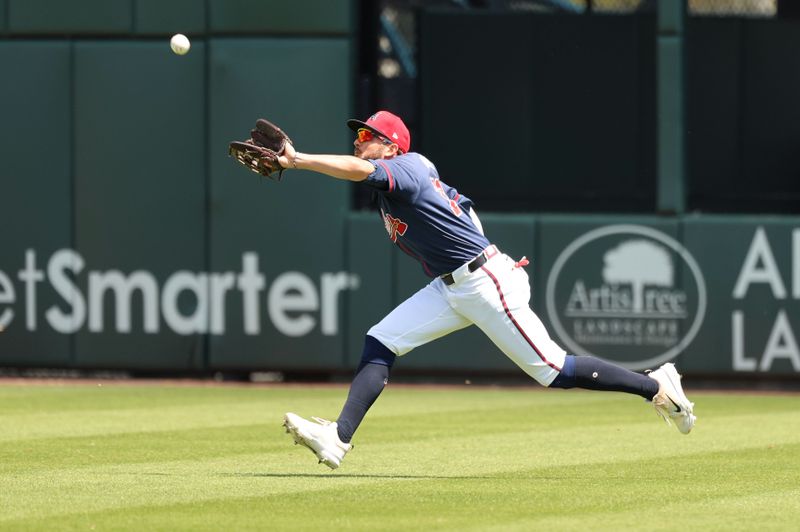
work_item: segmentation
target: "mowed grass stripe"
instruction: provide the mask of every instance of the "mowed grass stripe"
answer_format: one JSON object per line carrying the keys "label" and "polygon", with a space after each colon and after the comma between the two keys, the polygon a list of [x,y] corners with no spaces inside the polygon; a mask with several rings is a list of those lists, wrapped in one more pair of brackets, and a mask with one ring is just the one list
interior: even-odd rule
{"label": "mowed grass stripe", "polygon": [[[158,412],[138,409],[133,417],[127,409],[122,416],[96,411],[78,418],[54,413],[35,416],[2,416],[3,422],[16,437],[5,434],[5,441],[0,437],[0,472],[14,468],[17,456],[24,452],[24,468],[38,461],[52,467],[79,465],[84,462],[102,463],[107,460],[142,461],[141,450],[147,448],[146,442],[157,432],[160,442],[159,453],[184,457],[188,451],[194,455],[206,449],[216,456],[221,449],[216,440],[227,435],[242,452],[252,452],[254,448],[263,449],[272,440],[267,437],[280,427],[282,413],[270,403],[249,403],[238,405],[226,404],[209,407],[158,408]],[[439,411],[426,414],[427,423],[420,426],[417,420],[421,414],[384,414],[381,408],[376,408],[365,427],[375,426],[379,430],[370,430],[370,439],[379,442],[394,437],[394,430],[387,430],[387,425],[395,425],[406,434],[420,439],[436,437],[442,431],[454,429],[467,430],[475,434],[524,426],[531,430],[542,428],[542,420],[559,428],[564,425],[557,418],[536,415],[540,406],[530,402],[524,406],[491,410],[491,415],[467,402],[459,401],[459,410],[448,404],[449,411]],[[560,416],[570,416],[585,412],[586,405],[575,403],[575,399],[565,396],[559,408]],[[592,419],[594,425],[602,422],[625,423],[626,416],[612,415],[613,409],[604,409]],[[654,420],[652,408],[639,406],[635,411],[635,419]],[[60,448],[70,448],[72,453],[51,452]],[[509,423],[509,427],[497,427],[498,420]],[[45,437],[44,433],[67,435],[59,437]],[[187,425],[196,427],[176,429]],[[59,423],[50,422],[55,417]],[[236,410],[233,416],[228,410]]]}
{"label": "mowed grass stripe", "polygon": [[[125,508],[135,508],[179,503],[211,501],[256,496],[260,497],[295,492],[311,492],[330,488],[330,476],[319,470],[312,475],[298,475],[291,467],[293,460],[267,460],[260,453],[214,459],[111,465],[93,468],[65,469],[29,474],[4,475],[0,480],[5,489],[0,494],[0,523],[39,516],[60,516]],[[381,481],[378,477],[352,476],[333,480],[343,486]]]}
{"label": "mowed grass stripe", "polygon": [[[665,426],[643,401],[617,394],[473,390],[434,391],[398,388],[382,397],[357,437],[356,448],[339,471],[328,473],[305,448],[295,447],[279,427],[280,418],[262,426],[263,415],[281,411],[286,403],[302,405],[306,415],[342,403],[342,391],[294,389],[292,394],[266,392],[263,403],[247,393],[240,395],[259,407],[247,406],[240,420],[253,416],[250,425],[136,432],[76,438],[47,438],[3,442],[0,457],[10,467],[0,474],[0,522],[3,528],[85,528],[87,517],[116,529],[141,521],[141,514],[163,516],[170,529],[192,528],[168,515],[182,515],[187,507],[203,516],[201,529],[231,528],[220,516],[260,529],[274,523],[262,520],[281,499],[298,500],[297,507],[285,507],[282,514],[300,516],[326,499],[359,499],[375,491],[395,493],[394,507],[418,504],[418,494],[431,487],[432,493],[452,491],[453,500],[430,496],[443,502],[436,521],[425,521],[430,528],[492,523],[488,520],[465,523],[449,507],[478,498],[476,518],[508,505],[504,492],[518,491],[521,498],[543,495],[536,486],[550,486],[562,514],[568,500],[581,490],[605,488],[612,499],[630,500],[633,488],[653,490],[653,484],[689,479],[705,489],[706,500],[715,504],[718,483],[726,483],[725,475],[714,474],[729,463],[745,464],[736,474],[753,480],[752,486],[777,488],[763,480],[797,474],[796,464],[774,458],[784,449],[797,457],[797,397],[747,397],[745,402],[728,395],[700,394],[692,399],[702,403],[705,421],[688,438]],[[160,408],[164,393],[149,398],[154,424],[168,427],[173,416],[187,415],[182,408]],[[201,401],[214,412],[231,407],[231,396],[206,389]],[[78,455],[71,443],[93,441],[99,452],[97,458],[58,459],[59,454]],[[358,528],[373,522],[374,513],[362,516],[357,505],[347,503],[342,516]],[[249,515],[233,516],[221,507],[229,504],[247,514],[254,509],[262,521],[252,521]],[[663,469],[663,463],[685,463],[699,469]],[[508,523],[528,523],[529,516],[511,513]],[[142,397],[122,397],[123,410]],[[57,411],[68,397],[66,392],[52,406]],[[407,519],[402,521],[406,530],[416,525]],[[661,465],[661,477],[648,470]],[[213,415],[203,419],[214,425]],[[740,403],[744,414],[735,414]]]}
{"label": "mowed grass stripe", "polygon": [[[35,472],[65,468],[98,467],[103,465],[148,463],[154,460],[162,462],[173,460],[201,460],[232,455],[265,453],[286,451],[285,443],[272,438],[267,438],[265,424],[259,424],[163,431],[130,432],[122,434],[98,435],[79,437],[49,438],[0,443],[0,474]],[[277,425],[272,425],[271,430],[277,430]]]}
{"label": "mowed grass stripe", "polygon": [[[112,432],[104,436],[94,424],[108,427],[108,421],[88,417],[88,436],[0,442],[0,473],[16,471],[124,462],[137,463],[150,461],[156,452],[161,459],[204,458],[231,454],[282,451],[285,443],[272,437],[279,430],[280,414],[263,404],[245,403],[235,416],[227,415],[223,411],[233,407],[227,404],[198,413],[191,423],[206,425],[195,429],[167,430],[163,428],[186,424],[185,418],[196,413],[191,410],[159,409],[157,414],[150,412],[148,424],[139,416],[136,425],[127,427],[115,426]],[[606,425],[617,430],[632,430],[635,421],[644,425],[642,436],[646,437],[660,421],[646,403],[618,395],[602,408],[590,408],[579,394],[565,394],[555,415],[541,415],[540,405],[530,404],[494,411],[488,416],[471,407],[471,401],[458,401],[464,411],[432,412],[425,416],[426,423],[419,424],[419,414],[403,416],[383,414],[383,404],[371,413],[357,439],[370,445],[396,439],[396,431],[401,429],[406,439],[425,440],[452,434],[462,434],[466,437],[508,432],[520,428],[533,432],[531,440],[541,450],[554,444],[550,436],[559,435],[574,424],[572,418],[580,422],[579,431],[568,436],[574,441],[583,438],[593,439],[601,435],[591,428]],[[710,427],[717,434],[729,420],[720,416],[712,395],[705,403],[708,415],[691,438],[700,438]],[[159,445],[154,449],[149,444],[153,432],[158,432]],[[27,425],[37,427],[42,417],[26,419]],[[736,423],[758,423],[761,415],[752,419],[743,418]],[[262,423],[242,424],[265,418],[270,417]],[[143,422],[145,431],[137,431]],[[665,433],[674,430],[663,426]],[[694,440],[681,443],[695,445]],[[622,434],[611,433],[616,438]]]}
{"label": "mowed grass stripe", "polygon": [[[633,530],[674,531],[699,530],[713,532],[752,531],[797,531],[797,517],[800,512],[797,503],[800,498],[800,489],[778,491],[768,490],[756,493],[699,501],[690,497],[684,497],[685,501],[673,501],[666,499],[649,506],[634,504],[601,512],[582,511],[577,509],[561,512],[557,515],[533,515],[519,519],[500,519],[498,523],[482,523],[465,527],[460,530],[487,532],[528,532],[532,530],[549,530],[582,532],[587,530],[606,531]],[[648,489],[645,485],[638,489]]]}
{"label": "mowed grass stripe", "polygon": [[476,422],[467,420],[460,426],[444,427],[436,426],[422,439],[406,432],[394,442],[384,439],[383,443],[375,442],[371,434],[380,430],[375,422],[359,436],[365,443],[356,446],[346,459],[346,466],[356,466],[368,471],[387,475],[412,467],[434,474],[444,475],[455,470],[473,474],[484,474],[501,471],[507,472],[541,465],[564,466],[612,461],[621,463],[648,458],[679,459],[684,455],[768,448],[800,443],[800,413],[779,412],[775,414],[766,413],[757,417],[745,416],[738,422],[715,422],[702,430],[698,429],[688,436],[681,435],[672,427],[667,427],[657,418],[644,422],[598,425],[588,422],[582,426],[577,418],[564,419],[562,427],[550,430],[511,430],[520,428],[519,424],[503,424],[501,419],[485,433],[469,430]]}
{"label": "mowed grass stripe", "polygon": [[[317,389],[300,393],[274,388],[254,389],[240,388],[134,388],[105,386],[102,391],[76,387],[77,401],[83,406],[76,410],[68,393],[69,387],[56,390],[44,388],[49,402],[44,402],[26,389],[12,388],[17,394],[5,393],[2,400],[0,442],[56,436],[87,436],[101,434],[169,430],[216,426],[220,427],[279,422],[285,411],[290,410],[307,415],[314,414],[336,417],[346,394],[345,390]],[[459,391],[414,391],[415,401],[392,401],[391,396],[405,397],[410,390],[401,388],[387,391],[379,400],[381,415],[406,417],[430,413],[430,405],[435,403],[437,412],[445,413],[468,412],[493,412],[497,410],[514,408],[523,421],[557,424],[561,421],[552,415],[539,416],[544,409],[582,409],[601,404],[614,405],[604,411],[593,410],[596,419],[620,420],[617,405],[623,402],[639,411],[652,410],[645,402],[634,397],[588,392],[539,391],[503,391],[482,389]],[[728,412],[758,412],[764,408],[777,409],[792,409],[783,397],[761,397],[763,408],[757,410],[748,397],[729,397],[730,407],[716,414],[726,416]],[[462,397],[474,393],[480,394],[481,401],[464,401]],[[159,404],[158,413],[152,410],[152,404]],[[40,405],[31,411],[30,404]],[[705,405],[700,405],[701,416]],[[29,405],[24,408],[15,405]]]}
{"label": "mowed grass stripe", "polygon": [[[497,458],[515,452],[518,459],[508,464],[511,469],[532,463],[571,464],[577,460],[631,460],[649,456],[677,456],[703,449],[707,451],[763,447],[800,441],[800,433],[789,429],[797,416],[791,413],[774,413],[746,421],[762,423],[762,430],[752,434],[738,430],[726,430],[727,423],[703,432],[697,431],[689,437],[682,437],[656,420],[607,426],[565,427],[544,432],[534,428],[527,430],[507,430],[520,425],[482,424],[480,430],[472,430],[476,419],[465,416],[460,425],[437,425],[420,436],[403,431],[403,438],[389,439],[370,438],[372,433],[381,431],[378,425],[364,430],[363,441],[348,457],[346,466],[370,467],[371,471],[387,474],[402,468],[408,454],[413,452],[416,465],[430,471],[443,467],[442,475],[451,467],[447,459],[460,459],[453,451],[469,453],[465,468],[475,472],[486,465],[488,471],[496,471]],[[277,425],[270,428],[259,424],[243,427],[117,435],[101,438],[67,438],[51,440],[37,440],[0,446],[0,475],[36,475],[43,471],[97,469],[105,465],[125,464],[132,467],[157,461],[157,467],[169,465],[173,461],[194,460],[198,463],[227,456],[261,457],[253,463],[281,461],[290,449],[291,438],[275,436],[282,431]],[[303,448],[297,447],[307,459],[300,463],[313,471],[317,466]],[[415,448],[426,449],[426,453],[414,453]]]}
{"label": "mowed grass stripe", "polygon": [[[339,476],[288,474],[266,474],[259,478],[302,481],[308,489],[243,497],[230,490],[213,500],[119,508],[101,512],[82,512],[56,518],[37,518],[5,523],[43,529],[68,525],[77,529],[95,526],[102,528],[128,527],[132,529],[215,529],[206,516],[235,529],[324,530],[343,528],[400,530],[446,529],[459,530],[587,529],[642,528],[642,523],[658,530],[679,529],[690,523],[703,524],[702,528],[734,530],[752,526],[775,510],[773,505],[780,502],[782,514],[767,521],[769,530],[793,524],[798,512],[796,483],[789,473],[776,478],[740,476],[739,466],[718,473],[719,481],[711,491],[703,480],[709,463],[745,464],[759,461],[762,450],[755,449],[745,452],[687,456],[666,468],[663,460],[640,460],[622,464],[610,463],[553,468],[545,466],[518,472],[516,476],[463,476],[436,478],[432,475],[389,477],[350,474]],[[775,449],[772,459],[785,466],[792,463],[798,452],[797,446]],[[680,493],[680,497],[670,497],[670,493]]]}
{"label": "mowed grass stripe", "polygon": [[[0,433],[0,442],[60,436],[79,436],[203,427],[244,425],[259,421],[266,423],[280,423],[284,413],[291,410],[303,412],[329,411],[328,417],[336,417],[346,395],[346,389],[308,389],[299,393],[295,389],[267,388],[194,388],[182,387],[164,388],[119,386],[108,385],[101,387],[77,387],[42,388],[44,393],[40,396],[31,388],[0,388],[0,421],[5,427]],[[512,400],[519,406],[520,397],[524,397],[524,403],[541,407],[564,404],[563,398],[547,397],[543,394],[478,390],[485,395],[485,401],[464,403],[458,397],[461,392],[423,390],[416,394],[417,401],[399,403],[400,410],[389,401],[384,415],[409,415],[429,412],[429,400],[436,400],[438,412],[487,411],[512,406]],[[402,395],[409,390],[400,388],[397,392]],[[153,411],[153,404],[158,404],[158,412]],[[603,399],[598,396],[588,402]]]}
{"label": "mowed grass stripe", "polygon": [[[117,411],[132,408],[150,407],[156,401],[161,407],[180,406],[196,406],[202,404],[217,404],[227,402],[262,400],[266,393],[272,397],[294,398],[298,395],[293,387],[222,386],[179,386],[167,384],[149,384],[137,385],[114,381],[105,383],[87,384],[17,385],[0,385],[0,415],[19,413],[39,413],[43,411],[76,412],[83,410],[102,410]],[[341,392],[333,387],[317,389],[315,395],[319,397],[330,396],[331,398],[340,396]]]}

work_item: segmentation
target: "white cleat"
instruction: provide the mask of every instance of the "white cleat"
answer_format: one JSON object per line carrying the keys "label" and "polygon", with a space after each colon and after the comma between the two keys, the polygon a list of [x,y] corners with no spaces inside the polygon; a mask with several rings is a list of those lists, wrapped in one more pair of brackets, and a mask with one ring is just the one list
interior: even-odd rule
{"label": "white cleat", "polygon": [[284,417],[284,426],[294,439],[295,444],[301,444],[309,448],[317,456],[319,463],[323,463],[332,469],[338,468],[347,452],[354,447],[350,444],[342,442],[338,436],[337,423],[314,417],[312,422],[292,413],[286,413]]}
{"label": "white cleat", "polygon": [[693,413],[694,404],[688,400],[681,386],[681,377],[672,363],[666,363],[656,370],[647,374],[659,383],[659,391],[653,398],[652,402],[656,411],[669,425],[671,419],[681,433],[688,434],[692,429],[697,418]]}

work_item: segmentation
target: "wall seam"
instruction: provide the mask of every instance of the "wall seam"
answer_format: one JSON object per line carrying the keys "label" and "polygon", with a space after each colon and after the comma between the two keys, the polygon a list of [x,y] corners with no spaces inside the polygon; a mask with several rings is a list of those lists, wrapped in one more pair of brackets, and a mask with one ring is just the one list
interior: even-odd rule
{"label": "wall seam", "polygon": [[[204,105],[204,117],[203,121],[204,133],[204,208],[205,212],[203,228],[204,254],[204,268],[206,272],[211,272],[211,220],[212,214],[211,193],[210,142],[211,129],[210,124],[211,107],[210,96],[210,59],[211,47],[209,27],[210,13],[210,0],[204,0],[205,13],[204,22],[204,38],[203,79],[204,93],[203,97]],[[210,352],[211,334],[209,330],[204,336],[201,352],[201,359],[200,364],[203,370],[208,370],[210,366]]]}
{"label": "wall seam", "polygon": [[[76,120],[77,114],[76,107],[77,103],[76,96],[76,51],[74,37],[69,37],[69,89],[70,93],[69,98],[71,104],[68,112],[70,132],[69,141],[69,166],[70,194],[69,202],[71,206],[69,225],[69,235],[70,247],[74,250],[78,250],[77,233],[77,193],[76,150],[77,144],[76,139],[77,131]],[[69,334],[69,360],[72,367],[77,367],[77,332]]]}

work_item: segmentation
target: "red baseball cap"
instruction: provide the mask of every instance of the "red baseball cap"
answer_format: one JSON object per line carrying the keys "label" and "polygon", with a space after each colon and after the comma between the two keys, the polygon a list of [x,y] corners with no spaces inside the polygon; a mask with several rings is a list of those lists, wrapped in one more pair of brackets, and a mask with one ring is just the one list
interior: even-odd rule
{"label": "red baseball cap", "polygon": [[380,136],[387,138],[398,145],[399,150],[403,153],[407,153],[410,148],[410,134],[402,119],[388,111],[380,110],[368,118],[366,122],[354,119],[347,120],[347,125],[351,130],[356,131],[361,128],[365,128]]}

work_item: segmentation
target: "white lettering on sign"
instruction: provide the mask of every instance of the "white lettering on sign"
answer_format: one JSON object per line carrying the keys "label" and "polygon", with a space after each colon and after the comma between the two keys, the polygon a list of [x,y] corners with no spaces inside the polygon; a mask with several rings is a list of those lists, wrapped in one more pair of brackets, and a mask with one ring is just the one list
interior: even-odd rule
{"label": "white lettering on sign", "polygon": [[[794,371],[800,372],[800,352],[790,318],[794,313],[787,313],[786,308],[779,308],[765,343],[763,338],[747,338],[746,314],[744,310],[736,310],[732,311],[731,326],[732,342],[731,347],[733,371],[766,372],[776,369],[776,362],[783,361],[782,366],[790,365]],[[788,279],[791,284],[791,299],[800,299],[800,229],[792,229],[790,260],[791,276],[783,278],[766,231],[763,227],[757,227],[736,280],[732,295],[734,299],[742,300],[752,293],[752,289],[759,285],[768,287],[770,296],[776,300],[783,300],[782,305],[793,304],[785,301],[789,296],[786,288]],[[765,317],[763,293],[758,296],[758,309],[752,312],[757,325],[752,327],[756,332],[762,331],[766,333],[763,323]]]}
{"label": "white lettering on sign", "polygon": [[45,315],[52,328],[58,332],[68,334],[76,332],[83,326],[86,316],[86,303],[85,298],[71,278],[65,272],[70,271],[77,276],[84,268],[84,260],[80,255],[68,248],[54,253],[48,264],[47,275],[52,286],[70,308],[70,312],[65,312],[56,304],[47,310]]}
{"label": "white lettering on sign", "polygon": [[44,280],[44,271],[36,269],[36,258],[34,250],[26,250],[25,269],[20,271],[18,274],[19,279],[25,283],[26,291],[26,326],[28,330],[35,330],[37,325],[36,283]]}
{"label": "white lettering on sign", "polygon": [[[187,271],[179,271],[170,276],[165,283],[161,298],[162,312],[165,320],[171,329],[180,334],[188,335],[207,332],[208,300],[207,285],[207,274],[197,274]],[[190,293],[194,304],[185,306],[193,306],[194,310],[185,315],[178,307],[178,299],[183,292]]]}
{"label": "white lettering on sign", "polygon": [[[8,277],[4,272],[0,271],[0,304],[13,304],[15,301],[15,291],[13,285]],[[11,308],[5,308],[0,314],[0,331],[4,330],[9,325],[13,319],[14,313]]]}
{"label": "white lettering on sign", "polygon": [[236,281],[235,275],[230,272],[225,273],[213,273],[209,275],[211,296],[210,307],[211,316],[210,331],[213,334],[224,334],[225,330],[225,299],[226,293],[234,287]]}
{"label": "white lettering on sign", "polygon": [[744,298],[750,285],[756,283],[765,283],[769,285],[775,298],[783,300],[786,296],[786,291],[771,248],[763,227],[758,227],[756,231],[736,282],[733,294],[734,299],[740,299]]}
{"label": "white lettering on sign", "polygon": [[318,294],[310,279],[300,272],[287,272],[277,277],[268,291],[267,303],[269,315],[276,328],[282,333],[288,336],[302,336],[309,333],[317,323],[310,314],[319,309],[319,299]]}
{"label": "white lettering on sign", "polygon": [[792,258],[793,298],[800,299],[800,229],[794,229],[792,235]]}
{"label": "white lettering on sign", "polygon": [[357,290],[359,286],[358,278],[345,272],[340,272],[336,273],[323,273],[321,279],[322,304],[321,321],[321,330],[324,335],[334,335],[338,333],[338,318],[339,314],[338,310],[339,294],[346,290]]}
{"label": "white lettering on sign", "polygon": [[[111,329],[118,333],[126,334],[138,329],[151,335],[160,332],[164,323],[171,330],[182,335],[209,333],[220,336],[228,330],[227,307],[232,297],[242,297],[242,331],[248,335],[259,335],[262,330],[262,305],[266,304],[268,316],[277,330],[284,335],[295,337],[305,336],[318,328],[321,334],[331,336],[339,333],[340,296],[346,291],[359,289],[359,278],[350,272],[326,272],[321,274],[318,283],[303,272],[289,271],[278,275],[264,294],[267,283],[264,274],[259,271],[259,256],[253,252],[243,252],[240,272],[204,272],[178,271],[168,276],[161,288],[155,275],[143,269],[128,273],[113,268],[105,271],[86,270],[84,258],[76,251],[69,249],[58,250],[50,257],[45,271],[38,267],[36,252],[30,248],[25,254],[24,266],[18,273],[18,279],[24,287],[24,300],[18,301],[13,280],[0,269],[0,329],[8,329],[16,316],[14,305],[22,302],[25,306],[25,324],[28,331],[36,331],[39,325],[38,302],[41,290],[50,290],[57,301],[44,311],[45,322],[58,333],[72,334],[85,327],[89,332],[98,333]],[[135,303],[141,303],[141,316],[132,314]],[[86,292],[81,289],[84,276]]]}
{"label": "white lettering on sign", "polygon": [[126,333],[131,331],[131,299],[134,291],[141,292],[143,301],[143,310],[144,332],[155,333],[159,331],[158,300],[158,289],[155,277],[148,272],[142,271],[133,272],[130,276],[126,277],[121,271],[111,270],[107,272],[89,272],[89,322],[88,327],[91,332],[101,332],[104,328],[103,318],[104,312],[104,295],[108,292],[112,293],[115,299],[116,331]]}
{"label": "white lettering on sign", "polygon": [[254,253],[244,253],[242,260],[242,271],[237,280],[237,288],[242,292],[243,298],[244,330],[247,335],[256,335],[260,333],[260,307],[258,302],[259,292],[265,288],[265,278],[258,270],[259,266],[258,255]]}
{"label": "white lettering on sign", "polygon": [[738,371],[756,371],[767,372],[772,369],[777,359],[784,359],[789,361],[794,371],[800,371],[800,350],[790,323],[785,311],[781,309],[777,315],[772,327],[769,337],[760,358],[760,364],[758,358],[745,356],[745,334],[744,315],[742,311],[734,311],[732,315],[732,340],[733,370]]}

